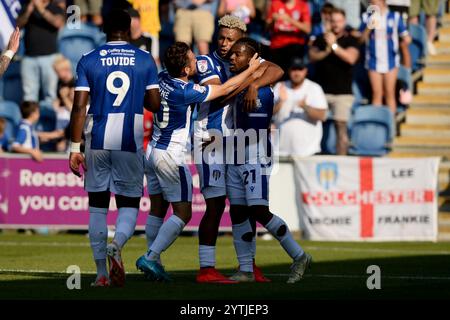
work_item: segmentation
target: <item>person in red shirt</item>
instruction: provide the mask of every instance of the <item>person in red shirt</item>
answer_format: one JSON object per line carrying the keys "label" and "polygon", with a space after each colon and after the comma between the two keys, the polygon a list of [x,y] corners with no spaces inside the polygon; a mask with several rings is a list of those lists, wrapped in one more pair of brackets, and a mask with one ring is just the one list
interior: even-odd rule
{"label": "person in red shirt", "polygon": [[144,142],[143,144],[144,152],[145,150],[146,152],[148,143],[151,141],[153,129],[153,112],[146,110],[144,110]]}
{"label": "person in red shirt", "polygon": [[307,35],[311,32],[311,18],[307,1],[303,0],[273,0],[269,9],[267,22],[271,31],[271,53],[273,58],[273,62],[277,64],[286,71],[289,63],[293,57],[298,57],[303,58],[305,51],[305,47],[307,39]]}

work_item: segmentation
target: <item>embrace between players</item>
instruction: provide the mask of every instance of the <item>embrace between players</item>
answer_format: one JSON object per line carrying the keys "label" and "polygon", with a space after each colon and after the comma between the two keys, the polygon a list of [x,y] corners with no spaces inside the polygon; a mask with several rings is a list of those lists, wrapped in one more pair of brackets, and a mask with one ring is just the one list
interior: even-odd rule
{"label": "embrace between players", "polygon": [[[253,144],[268,146],[264,152],[258,151],[250,157],[251,141],[244,146],[244,161],[237,161],[232,154],[232,161],[226,161],[223,151],[207,148],[214,140],[210,132],[218,132],[224,144],[235,143],[235,131],[262,130],[268,131],[273,110],[273,95],[270,85],[280,79],[283,73],[279,67],[258,57],[258,43],[244,37],[246,26],[238,17],[226,16],[219,21],[218,50],[209,55],[196,57],[186,43],[177,42],[169,47],[164,56],[166,70],[157,75],[157,68],[150,54],[127,43],[131,19],[125,11],[116,10],[110,15],[104,26],[108,43],[84,55],[78,64],[74,104],[71,116],[71,129],[70,168],[74,174],[81,176],[80,167],[84,168],[85,188],[89,196],[89,237],[97,270],[97,276],[92,286],[124,286],[125,272],[120,252],[134,232],[142,194],[144,173],[147,179],[151,208],[145,228],[148,251],[136,260],[136,267],[144,273],[146,278],[153,281],[171,281],[161,262],[161,253],[168,249],[177,238],[191,218],[192,178],[185,159],[192,132],[194,143],[200,143],[200,160],[196,165],[200,178],[201,190],[206,202],[206,210],[199,227],[199,251],[200,269],[196,281],[202,283],[269,282],[255,263],[255,250],[256,222],[260,223],[277,239],[293,261],[287,283],[300,281],[311,262],[311,256],[305,252],[293,238],[285,222],[269,211],[268,193],[271,163],[261,160],[270,150],[269,135],[258,135]],[[229,279],[215,269],[215,246],[226,197],[229,199],[234,243],[240,269]],[[145,155],[143,149],[143,107],[155,113],[153,137]],[[111,192],[115,194],[118,214],[114,239],[107,245],[107,216]],[[191,130],[191,114],[196,107],[197,117]],[[80,148],[83,130],[85,138],[84,155]],[[174,214],[164,221],[170,204]],[[101,59],[114,58],[108,61],[118,62],[105,64]],[[118,63],[125,60],[129,62],[125,66]]]}

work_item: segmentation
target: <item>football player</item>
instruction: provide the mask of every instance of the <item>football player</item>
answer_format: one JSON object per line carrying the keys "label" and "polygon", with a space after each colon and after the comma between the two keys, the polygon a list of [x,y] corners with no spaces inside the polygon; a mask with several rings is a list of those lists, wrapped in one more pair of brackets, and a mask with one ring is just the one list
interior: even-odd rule
{"label": "football player", "polygon": [[[237,89],[260,65],[256,55],[249,60],[249,68],[239,75],[230,79],[222,85],[208,85],[204,86],[187,81],[197,73],[196,66],[197,59],[186,43],[176,42],[167,49],[164,58],[164,64],[167,70],[160,73],[159,80],[161,103],[161,108],[155,116],[154,130],[152,140],[147,149],[145,163],[149,194],[151,198],[151,209],[149,220],[158,221],[162,225],[156,229],[155,237],[149,239],[149,251],[136,261],[136,267],[144,273],[149,280],[167,281],[171,280],[159,261],[160,254],[168,248],[176,239],[191,218],[192,184],[192,177],[185,161],[186,153],[186,148],[190,133],[191,112],[198,104],[206,102],[228,94]],[[171,204],[174,212],[172,216],[163,223],[169,204]]]}
{"label": "football player", "polygon": [[[98,287],[111,285],[124,286],[125,272],[121,256],[121,250],[129,238],[133,235],[143,189],[144,166],[143,141],[143,107],[154,112],[159,109],[160,101],[157,68],[150,53],[128,44],[131,19],[126,11],[114,10],[109,15],[103,28],[107,35],[107,44],[83,55],[77,66],[77,78],[74,101],[70,123],[71,132],[70,167],[74,174],[81,176],[81,165],[85,172],[85,188],[89,196],[89,238],[97,269],[97,277],[93,285]],[[111,193],[114,193],[118,211],[115,236],[112,242],[107,245],[107,215]],[[80,149],[83,126],[85,135],[85,150],[83,155]],[[106,256],[109,263],[109,276],[106,267]],[[90,98],[90,107],[86,113],[88,98]]]}

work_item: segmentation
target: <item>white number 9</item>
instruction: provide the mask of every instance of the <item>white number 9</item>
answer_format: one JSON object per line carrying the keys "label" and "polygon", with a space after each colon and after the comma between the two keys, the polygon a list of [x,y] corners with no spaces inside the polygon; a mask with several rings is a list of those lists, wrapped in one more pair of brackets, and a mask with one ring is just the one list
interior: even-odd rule
{"label": "white number 9", "polygon": [[[128,91],[130,86],[130,81],[128,76],[124,72],[118,71],[113,71],[108,77],[106,83],[107,88],[110,93],[117,95],[117,96],[113,104],[113,106],[117,107],[120,106]],[[114,80],[118,78],[122,80],[122,84],[119,88],[114,85]]]}

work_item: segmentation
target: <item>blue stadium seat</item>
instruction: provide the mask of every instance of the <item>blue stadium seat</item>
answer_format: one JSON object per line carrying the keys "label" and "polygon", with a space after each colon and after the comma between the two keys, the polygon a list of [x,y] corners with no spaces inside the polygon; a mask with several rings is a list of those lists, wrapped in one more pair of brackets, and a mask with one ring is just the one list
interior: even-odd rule
{"label": "blue stadium seat", "polygon": [[412,71],[414,72],[420,69],[424,66],[424,60],[427,54],[427,36],[426,29],[421,25],[410,24],[409,30],[412,40],[409,46],[409,50],[411,55],[412,67]]}
{"label": "blue stadium seat", "polygon": [[69,29],[66,25],[60,32],[58,38],[59,51],[66,57],[71,61],[73,70],[75,72],[77,64],[83,54],[88,52],[96,48],[102,40],[102,35],[98,28],[85,24],[81,24],[81,29]]}
{"label": "blue stadium seat", "polygon": [[[54,110],[48,105],[41,103],[40,106],[40,117],[38,122],[36,126],[36,131],[41,131],[50,132],[56,130],[56,114]],[[56,150],[56,146],[54,142],[48,142],[50,143],[41,144],[39,148],[43,151],[51,152]]]}
{"label": "blue stadium seat", "polygon": [[350,137],[351,145],[349,151],[350,154],[364,156],[384,156],[389,150],[389,143],[393,140],[394,134],[394,119],[392,113],[388,107],[364,106],[365,107],[356,108],[350,123]]}
{"label": "blue stadium seat", "polygon": [[22,82],[20,68],[21,62],[19,61],[12,62],[2,78],[3,84],[2,94],[0,94],[4,100],[8,101],[12,101],[19,105],[22,101],[23,95],[22,86]]}
{"label": "blue stadium seat", "polygon": [[0,117],[6,119],[6,126],[5,131],[7,135],[11,138],[15,138],[16,129],[22,119],[19,105],[12,101],[0,101]]}
{"label": "blue stadium seat", "polygon": [[333,155],[336,154],[336,148],[337,136],[336,131],[335,124],[332,118],[328,116],[328,119],[322,124],[323,130],[323,134],[321,142],[321,153],[324,154],[329,154]]}

